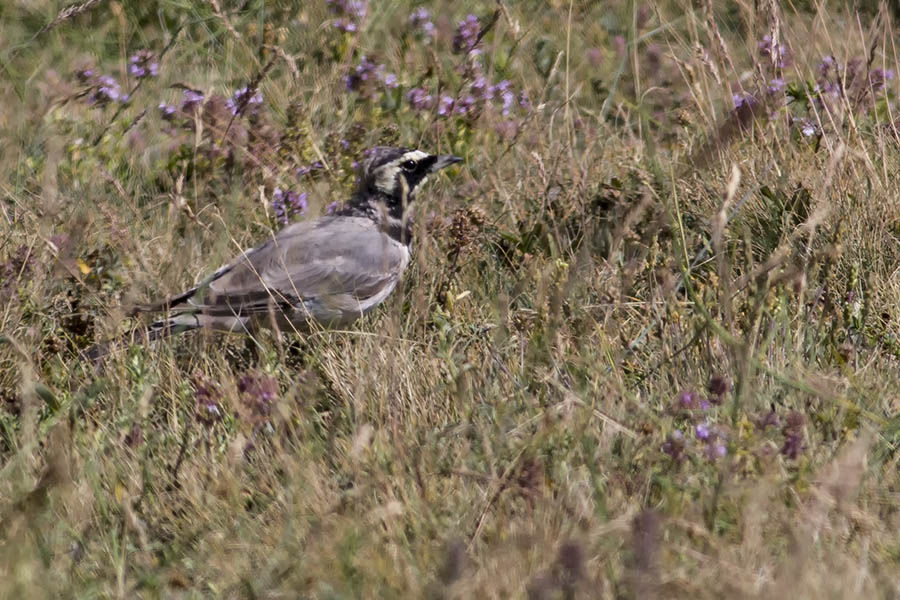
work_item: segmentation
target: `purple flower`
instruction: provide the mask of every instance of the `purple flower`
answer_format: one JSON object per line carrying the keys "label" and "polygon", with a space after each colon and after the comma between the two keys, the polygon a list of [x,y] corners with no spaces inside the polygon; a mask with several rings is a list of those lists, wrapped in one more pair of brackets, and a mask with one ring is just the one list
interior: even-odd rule
{"label": "purple flower", "polygon": [[412,12],[409,18],[409,23],[411,27],[421,33],[426,40],[430,40],[434,36],[435,28],[434,24],[430,20],[431,16],[430,12],[424,7],[419,7]]}
{"label": "purple flower", "polygon": [[698,424],[695,428],[695,433],[698,439],[705,442],[704,454],[708,460],[713,461],[725,456],[727,453],[727,448],[725,444],[726,436],[724,432],[718,427],[709,427],[708,424]]}
{"label": "purple flower", "polygon": [[162,119],[168,121],[172,120],[177,109],[173,106],[169,105],[165,102],[161,102],[158,107],[160,111]]}
{"label": "purple flower", "polygon": [[727,455],[727,447],[721,440],[715,440],[706,445],[705,452],[707,460],[714,461]]}
{"label": "purple flower", "polygon": [[359,30],[359,24],[365,17],[367,13],[367,2],[364,0],[327,0],[331,12],[339,17],[333,22],[333,26],[340,31],[347,33],[354,33]]}
{"label": "purple flower", "polygon": [[795,118],[791,121],[796,125],[797,125],[801,133],[805,137],[813,137],[819,132],[815,122],[807,118]]}
{"label": "purple flower", "polygon": [[87,96],[87,103],[101,107],[105,106],[111,102],[119,102],[124,103],[128,101],[128,95],[122,93],[119,83],[113,78],[107,75],[98,76],[94,82],[93,80],[94,87],[92,92]]}
{"label": "purple flower", "polygon": [[288,223],[294,215],[304,215],[308,207],[307,198],[307,193],[298,193],[291,191],[284,191],[280,188],[276,188],[273,194],[272,206],[275,213],[276,220],[283,225]]}
{"label": "purple flower", "polygon": [[413,109],[417,111],[426,110],[430,109],[433,104],[433,97],[423,88],[416,87],[409,90],[406,96],[408,102]]}
{"label": "purple flower", "polygon": [[209,427],[223,418],[223,412],[221,407],[221,403],[223,396],[221,389],[216,384],[200,374],[194,376],[193,381],[195,404],[195,418],[203,425]]}
{"label": "purple flower", "polygon": [[334,215],[340,208],[339,202],[335,201],[326,206],[325,210],[327,215]]}
{"label": "purple flower", "polygon": [[409,20],[410,26],[417,27],[431,18],[431,13],[427,8],[423,7],[419,7],[413,11],[410,15]]}
{"label": "purple flower", "polygon": [[454,106],[455,102],[452,96],[446,95],[442,95],[439,101],[438,105],[437,114],[441,116],[447,116],[451,114]]}
{"label": "purple flower", "polygon": [[494,86],[490,85],[488,79],[483,75],[479,75],[472,83],[470,87],[472,94],[484,101],[489,101],[493,99],[494,93]]}
{"label": "purple flower", "polygon": [[492,94],[499,94],[505,91],[510,90],[511,84],[509,81],[504,79],[498,83],[492,86]]}
{"label": "purple flower", "polygon": [[277,380],[262,373],[247,373],[241,377],[238,383],[238,390],[240,395],[241,415],[244,419],[254,425],[258,425],[268,420],[272,405],[278,394],[278,385]]}
{"label": "purple flower", "polygon": [[752,94],[745,92],[741,92],[733,94],[733,101],[735,109],[749,108],[755,105],[757,102],[755,98]]}
{"label": "purple flower", "polygon": [[398,83],[396,75],[392,73],[385,73],[382,77],[382,83],[388,88],[393,88],[397,87]]}
{"label": "purple flower", "polygon": [[759,431],[764,431],[770,427],[778,427],[780,423],[773,406],[768,412],[758,415],[753,419],[756,427]]}
{"label": "purple flower", "polygon": [[508,116],[515,102],[515,94],[511,90],[507,90],[501,93],[502,104],[501,115]]}
{"label": "purple flower", "polygon": [[519,97],[519,105],[526,113],[531,111],[532,106],[531,101],[527,94],[526,90],[521,90]]}
{"label": "purple flower", "polygon": [[782,455],[793,460],[798,458],[800,454],[806,450],[804,439],[804,424],[805,420],[803,414],[796,411],[793,411],[787,415],[782,432],[784,436],[784,443],[780,451]]}
{"label": "purple flower", "polygon": [[340,31],[346,33],[354,33],[358,31],[358,27],[356,23],[347,19],[338,19],[333,22],[333,26]]}
{"label": "purple flower", "polygon": [[710,428],[708,423],[698,423],[695,427],[695,434],[698,439],[706,441],[706,440],[710,439],[711,433]]}
{"label": "purple flower", "polygon": [[257,90],[251,97],[249,88],[245,86],[233,92],[235,93],[226,101],[226,105],[234,116],[254,111],[264,101],[261,93]]}
{"label": "purple flower", "polygon": [[480,49],[476,48],[479,42],[479,36],[481,29],[477,16],[473,14],[469,14],[464,20],[459,22],[458,27],[453,39],[453,53],[476,54],[480,53]]}
{"label": "purple flower", "polygon": [[780,78],[775,78],[770,81],[767,87],[767,91],[771,94],[775,94],[782,93],[785,88],[785,81]]}
{"label": "purple flower", "polygon": [[463,116],[474,116],[477,112],[477,100],[472,96],[466,96],[455,103],[453,110],[455,114]]}
{"label": "purple flower", "polygon": [[92,69],[84,69],[76,72],[76,77],[83,83],[88,83],[95,77],[96,71]]}
{"label": "purple flower", "polygon": [[347,9],[346,7],[347,13],[351,15],[354,19],[360,20],[364,19],[367,13],[367,1],[363,0],[351,0],[346,3]]}
{"label": "purple flower", "polygon": [[824,57],[817,68],[820,78],[824,79],[830,77],[832,70],[836,71],[840,68],[834,57],[829,55]]}
{"label": "purple flower", "polygon": [[782,455],[793,460],[797,459],[801,453],[805,450],[805,446],[803,442],[803,438],[802,434],[790,434],[785,437],[784,443],[780,451]]}
{"label": "purple flower", "polygon": [[677,398],[676,406],[677,408],[690,410],[696,407],[697,400],[697,396],[693,392],[685,391],[680,394]]}
{"label": "purple flower", "polygon": [[513,106],[516,101],[516,97],[508,80],[503,80],[490,87],[490,97],[499,96],[502,104],[501,112],[505,117],[509,114]]}
{"label": "purple flower", "polygon": [[789,66],[792,62],[792,56],[789,48],[783,44],[774,44],[770,35],[765,35],[762,40],[758,44],[758,55],[762,58],[768,58],[773,66],[779,69],[783,69]]}
{"label": "purple flower", "polygon": [[138,79],[149,77],[154,77],[158,76],[158,62],[153,61],[153,55],[147,50],[141,50],[130,57],[128,70],[130,74]]}
{"label": "purple flower", "polygon": [[204,94],[190,89],[185,89],[183,93],[183,98],[181,107],[182,111],[189,113],[203,102],[204,98]]}
{"label": "purple flower", "polygon": [[357,90],[363,83],[372,79],[378,67],[377,63],[370,60],[364,55],[358,64],[351,73],[346,76],[345,80],[346,86],[348,90]]}
{"label": "purple flower", "polygon": [[731,386],[730,382],[724,375],[715,375],[710,378],[707,387],[707,391],[713,396],[722,397],[727,393]]}
{"label": "purple flower", "polygon": [[675,430],[669,434],[662,446],[662,450],[677,462],[681,462],[685,457],[684,453],[686,448],[686,444],[683,433],[679,430]]}
{"label": "purple flower", "polygon": [[875,91],[881,90],[884,86],[886,82],[894,79],[895,75],[894,71],[890,69],[884,70],[880,68],[872,69],[870,76],[870,83]]}
{"label": "purple flower", "polygon": [[378,83],[387,88],[392,88],[397,86],[397,77],[392,73],[387,73],[385,69],[385,65],[374,62],[366,56],[362,56],[359,64],[349,73],[345,77],[345,84],[348,91],[355,91],[365,98],[374,98],[378,92]]}

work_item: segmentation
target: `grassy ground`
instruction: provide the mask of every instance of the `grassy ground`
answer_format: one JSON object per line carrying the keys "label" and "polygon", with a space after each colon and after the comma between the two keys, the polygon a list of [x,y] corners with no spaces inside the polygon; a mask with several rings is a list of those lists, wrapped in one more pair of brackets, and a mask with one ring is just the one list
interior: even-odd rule
{"label": "grassy ground", "polygon": [[[366,2],[86,2],[67,14],[61,1],[11,1],[0,4],[0,334],[0,590],[2,597],[449,598],[893,598],[900,595],[900,277],[900,200],[896,18],[877,4],[849,13],[842,3],[758,3],[538,1]],[[404,284],[384,308],[344,331],[323,331],[299,339],[262,331],[256,339],[202,332],[120,351],[96,369],[78,351],[146,323],[128,316],[131,305],[183,290],[285,221],[321,214],[349,195],[362,149],[381,142],[456,153],[466,161],[430,184],[417,207],[415,257]]]}

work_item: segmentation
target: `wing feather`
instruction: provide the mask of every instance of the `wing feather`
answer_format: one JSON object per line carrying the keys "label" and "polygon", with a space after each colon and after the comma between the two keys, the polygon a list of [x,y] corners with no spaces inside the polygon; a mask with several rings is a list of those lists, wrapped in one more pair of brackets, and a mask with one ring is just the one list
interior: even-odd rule
{"label": "wing feather", "polygon": [[233,263],[224,275],[213,281],[202,299],[192,300],[193,304],[208,314],[244,315],[270,311],[272,304],[296,306],[311,302],[352,310],[394,284],[408,263],[408,249],[380,230],[376,223],[368,219],[349,217],[325,217],[320,219],[298,223],[283,229],[264,244],[245,254]]}

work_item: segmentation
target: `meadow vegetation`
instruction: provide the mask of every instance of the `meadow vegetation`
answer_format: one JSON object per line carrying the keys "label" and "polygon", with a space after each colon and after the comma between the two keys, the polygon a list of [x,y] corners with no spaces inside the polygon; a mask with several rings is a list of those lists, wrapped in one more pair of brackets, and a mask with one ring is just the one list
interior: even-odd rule
{"label": "meadow vegetation", "polygon": [[[8,0],[0,4],[0,570],[0,597],[149,598],[894,598],[900,595],[900,153],[897,15],[889,4],[828,2],[516,0],[448,2],[337,0],[98,1]],[[427,185],[415,209],[415,256],[402,286],[382,308],[350,327],[297,337],[264,330],[254,337],[200,332],[118,350],[96,366],[81,357],[86,347],[147,325],[132,306],[181,291],[286,223],[335,210],[351,193],[362,152],[373,145],[403,145],[465,158]]]}

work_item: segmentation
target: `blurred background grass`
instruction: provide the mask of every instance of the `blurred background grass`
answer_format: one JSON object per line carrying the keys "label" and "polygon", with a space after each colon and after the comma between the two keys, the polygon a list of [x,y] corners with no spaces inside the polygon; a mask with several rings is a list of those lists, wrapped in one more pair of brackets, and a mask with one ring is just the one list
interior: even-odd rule
{"label": "blurred background grass", "polygon": [[[895,597],[900,591],[898,295],[897,60],[894,7],[890,3],[658,2],[274,2],[7,2],[0,5],[0,207],[0,591],[4,597],[530,597]],[[121,351],[97,369],[79,358],[80,349],[137,327],[128,307],[185,288],[287,221],[323,213],[349,196],[362,150],[380,143],[458,153],[466,162],[429,185],[416,209],[415,263],[387,307],[348,329],[295,338],[262,332],[255,339],[205,332]]]}

